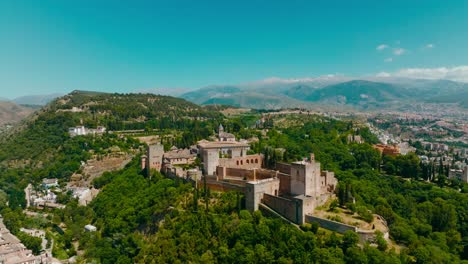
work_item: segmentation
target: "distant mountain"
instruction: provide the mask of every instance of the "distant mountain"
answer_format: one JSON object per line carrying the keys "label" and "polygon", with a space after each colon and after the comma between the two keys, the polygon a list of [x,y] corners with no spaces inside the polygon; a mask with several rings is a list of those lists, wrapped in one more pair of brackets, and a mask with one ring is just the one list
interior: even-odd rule
{"label": "distant mountain", "polygon": [[309,93],[304,93],[303,100],[315,102],[352,105],[359,106],[363,106],[369,104],[380,104],[403,99],[408,96],[402,88],[390,84],[359,80],[355,80],[353,81],[346,82],[325,87],[321,89],[317,89]]}
{"label": "distant mountain", "polygon": [[306,85],[301,84],[290,88],[286,91],[283,93],[287,96],[301,100],[303,100],[312,96],[317,89]]}
{"label": "distant mountain", "polygon": [[198,104],[225,104],[239,107],[256,108],[266,108],[271,109],[293,107],[347,107],[363,109],[376,108],[390,108],[395,106],[410,105],[416,102],[423,103],[449,102],[463,104],[468,100],[466,93],[468,89],[468,84],[444,80],[425,80],[405,78],[385,77],[369,77],[361,79],[355,79],[348,77],[325,76],[316,78],[292,79],[285,79],[273,78],[255,82],[237,85],[217,86],[210,86],[182,94],[181,97]]}
{"label": "distant mountain", "polygon": [[2,126],[8,124],[14,124],[20,121],[29,115],[35,110],[31,108],[18,105],[13,102],[4,101],[0,101],[0,126]]}
{"label": "distant mountain", "polygon": [[468,109],[468,90],[464,91],[460,91],[449,95],[439,96],[435,96],[426,101],[433,103],[456,103],[460,105],[460,106]]}
{"label": "distant mountain", "polygon": [[259,109],[274,109],[282,107],[289,107],[292,105],[299,105],[305,102],[301,102],[293,98],[287,97],[280,93],[277,94],[273,92],[263,91],[264,92],[254,89],[249,89],[232,86],[211,86],[183,94],[181,97],[192,102],[203,105],[218,104],[228,105],[240,107]]}
{"label": "distant mountain", "polygon": [[209,86],[197,90],[188,92],[181,95],[181,97],[192,102],[199,104],[206,104],[205,102],[215,98],[220,99],[227,98],[229,99],[233,94],[240,93],[241,89],[237,87],[231,86]]}
{"label": "distant mountain", "polygon": [[56,98],[62,96],[62,94],[56,93],[52,94],[44,95],[32,95],[19,97],[12,100],[13,101],[17,104],[22,105],[41,105],[41,106],[45,105]]}

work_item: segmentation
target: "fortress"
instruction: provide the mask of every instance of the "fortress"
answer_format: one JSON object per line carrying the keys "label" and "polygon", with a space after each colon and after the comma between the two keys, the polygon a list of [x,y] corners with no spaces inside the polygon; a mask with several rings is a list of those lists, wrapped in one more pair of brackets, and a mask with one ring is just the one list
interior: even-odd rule
{"label": "fortress", "polygon": [[195,181],[202,181],[201,177],[187,177],[194,174],[193,170],[184,172],[180,166],[193,163],[197,152],[203,166],[202,173],[208,188],[219,191],[226,191],[233,190],[243,192],[246,198],[246,208],[251,211],[255,211],[261,208],[274,211],[290,221],[299,224],[303,224],[307,214],[312,213],[316,207],[324,204],[334,193],[337,182],[333,172],[321,171],[320,163],[316,161],[313,153],[306,159],[288,164],[284,163],[277,163],[274,170],[264,168],[264,157],[260,154],[246,154],[251,149],[247,141],[237,141],[234,135],[224,132],[224,128],[220,125],[217,141],[211,141],[203,140],[189,150],[178,150],[174,148],[165,153],[162,145],[150,145],[147,150],[147,155],[142,157],[142,168],[153,169]]}

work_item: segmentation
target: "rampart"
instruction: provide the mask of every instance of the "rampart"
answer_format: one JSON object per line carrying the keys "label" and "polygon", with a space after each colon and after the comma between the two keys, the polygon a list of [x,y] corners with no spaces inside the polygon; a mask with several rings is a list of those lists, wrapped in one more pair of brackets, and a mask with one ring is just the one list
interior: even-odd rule
{"label": "rampart", "polygon": [[[207,187],[211,190],[224,192],[229,191],[236,191],[243,192],[245,191],[245,187],[240,185],[234,184],[228,182],[214,181],[208,181],[207,183]],[[204,183],[199,183],[202,184]]]}
{"label": "rampart", "polygon": [[308,223],[316,222],[319,223],[320,227],[333,231],[340,233],[343,233],[349,230],[354,231],[352,232],[357,232],[357,227],[341,223],[327,219],[322,218],[310,215],[306,215],[305,218],[305,222]]}
{"label": "rampart", "polygon": [[299,206],[299,201],[287,199],[286,198],[270,195],[265,193],[263,196],[262,202],[269,207],[275,211],[289,220],[295,223],[299,223],[301,218]]}

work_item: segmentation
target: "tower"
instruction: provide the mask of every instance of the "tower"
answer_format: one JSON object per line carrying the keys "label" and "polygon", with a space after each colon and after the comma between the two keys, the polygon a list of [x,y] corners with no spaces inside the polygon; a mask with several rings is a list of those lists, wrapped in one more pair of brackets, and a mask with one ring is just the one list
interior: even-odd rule
{"label": "tower", "polygon": [[222,136],[224,132],[224,126],[223,128],[222,124],[220,124],[218,130],[218,140],[221,141]]}
{"label": "tower", "polygon": [[297,195],[302,195],[316,197],[320,192],[320,163],[315,161],[314,153],[313,155],[312,153],[308,161],[304,161],[296,162],[291,164],[291,170],[290,174],[291,176],[290,189],[292,194]]}
{"label": "tower", "polygon": [[160,171],[162,166],[162,159],[164,154],[164,150],[163,145],[159,144],[152,144],[154,145],[149,145],[147,151],[147,158],[146,160],[147,164],[146,168],[149,169],[154,169],[158,171]]}

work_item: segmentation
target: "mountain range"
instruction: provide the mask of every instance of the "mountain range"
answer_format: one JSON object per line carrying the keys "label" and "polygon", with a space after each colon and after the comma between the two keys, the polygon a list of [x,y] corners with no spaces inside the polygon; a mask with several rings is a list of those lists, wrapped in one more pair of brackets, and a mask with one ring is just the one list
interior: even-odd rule
{"label": "mountain range", "polygon": [[[315,78],[289,79],[271,78],[259,81],[234,85],[213,85],[196,89],[174,88],[163,88],[140,90],[135,90],[134,93],[149,93],[179,97],[200,105],[218,104],[257,109],[300,108],[318,107],[340,109],[356,109],[360,110],[373,109],[389,109],[424,103],[457,105],[468,110],[468,83],[445,80],[412,79],[408,78],[386,77],[375,77],[357,78],[341,76],[323,76]],[[10,101],[19,105],[28,106],[41,106],[62,95],[60,94],[49,94],[47,95],[31,95],[16,98]],[[8,99],[0,99],[0,101],[8,101]]]}
{"label": "mountain range", "polygon": [[269,79],[261,82],[237,85],[218,85],[206,87],[184,93],[178,96],[198,104],[224,104],[241,107],[261,109],[289,108],[314,106],[333,107],[347,107],[359,109],[367,109],[388,108],[416,103],[446,103],[457,104],[468,109],[468,84],[446,80],[428,80],[381,77],[375,77],[360,79],[355,79],[343,77],[320,77],[322,78],[293,80]]}

